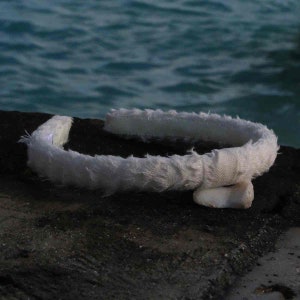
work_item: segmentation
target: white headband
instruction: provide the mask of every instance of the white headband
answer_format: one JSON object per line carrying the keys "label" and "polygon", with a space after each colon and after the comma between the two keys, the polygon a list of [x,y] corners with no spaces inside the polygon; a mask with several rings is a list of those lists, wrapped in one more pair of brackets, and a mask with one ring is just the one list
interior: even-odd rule
{"label": "white headband", "polygon": [[26,143],[28,147],[28,166],[41,175],[56,183],[94,189],[102,189],[106,196],[117,191],[138,190],[161,192],[167,190],[194,190],[194,201],[202,205],[221,208],[227,207],[240,208],[250,208],[254,195],[251,180],[265,172],[273,165],[278,152],[277,138],[271,130],[261,124],[214,114],[178,113],[174,111],[164,112],[160,110],[131,110],[122,109],[114,110],[107,114],[104,129],[115,134],[136,136],[145,139],[154,137],[163,138],[186,138],[232,145],[235,147],[215,150],[201,156],[193,151],[183,156],[177,155],[166,157],[148,155],[144,158],[131,157],[123,158],[118,156],[104,155],[89,156],[73,151],[66,151],[62,147],[67,141],[73,118],[64,116],[55,116],[40,126],[29,136],[22,137],[21,141]]}

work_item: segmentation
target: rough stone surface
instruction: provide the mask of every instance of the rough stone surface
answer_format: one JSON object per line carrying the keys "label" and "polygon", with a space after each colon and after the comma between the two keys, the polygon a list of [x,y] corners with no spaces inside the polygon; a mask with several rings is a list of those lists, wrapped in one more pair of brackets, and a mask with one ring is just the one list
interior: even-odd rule
{"label": "rough stone surface", "polygon": [[295,299],[298,294],[297,300],[300,298],[300,227],[295,227],[290,229],[280,237],[275,246],[275,251],[267,254],[258,260],[254,269],[243,277],[236,281],[234,289],[232,288],[226,299],[231,300],[239,300],[242,298],[251,300],[268,299]]}
{"label": "rough stone surface", "polygon": [[[100,191],[90,191],[69,187],[56,186],[33,173],[26,165],[26,146],[17,142],[26,131],[30,133],[51,116],[45,114],[10,112],[0,112],[0,299],[222,299],[229,287],[234,284],[235,279],[250,270],[255,264],[258,257],[272,250],[280,233],[292,226],[300,226],[300,150],[282,146],[275,164],[268,173],[254,181],[255,199],[252,208],[247,210],[215,209],[197,206],[192,200],[192,192],[140,193],[125,193],[103,198]],[[117,137],[102,130],[103,122],[99,120],[85,120],[75,119],[70,135],[70,140],[66,147],[88,154],[109,154],[125,156],[131,155],[142,156],[148,153],[156,155],[184,154],[192,146],[181,142],[154,141],[147,143]],[[198,143],[195,148],[200,153],[209,151],[212,145]]]}

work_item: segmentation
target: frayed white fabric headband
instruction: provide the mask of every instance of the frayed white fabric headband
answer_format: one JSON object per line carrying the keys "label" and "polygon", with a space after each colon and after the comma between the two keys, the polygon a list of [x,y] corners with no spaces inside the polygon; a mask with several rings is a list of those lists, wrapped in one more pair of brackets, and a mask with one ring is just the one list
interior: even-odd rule
{"label": "frayed white fabric headband", "polygon": [[265,172],[273,165],[278,152],[277,138],[272,131],[263,125],[243,120],[215,114],[178,113],[174,111],[164,112],[160,110],[131,110],[121,109],[113,110],[107,114],[104,129],[115,134],[136,136],[145,139],[154,137],[163,138],[187,138],[195,140],[211,141],[223,144],[230,144],[236,147],[216,150],[206,154],[200,155],[193,151],[183,156],[177,155],[166,157],[148,155],[144,158],[131,157],[123,158],[118,156],[102,155],[91,156],[72,151],[66,151],[62,147],[67,141],[73,118],[64,116],[55,116],[39,127],[30,135],[22,137],[21,141],[28,145],[28,166],[41,175],[56,183],[94,189],[102,189],[107,196],[117,191],[134,190],[140,190],[161,192],[167,190],[195,190],[193,196],[196,203],[207,206],[222,208],[228,207],[237,208],[250,208],[254,196],[253,187],[251,180]]}

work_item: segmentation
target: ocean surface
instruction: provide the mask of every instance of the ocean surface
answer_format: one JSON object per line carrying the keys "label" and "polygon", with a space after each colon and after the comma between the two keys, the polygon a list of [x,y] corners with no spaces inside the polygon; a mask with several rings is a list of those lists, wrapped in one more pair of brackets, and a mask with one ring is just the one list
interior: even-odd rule
{"label": "ocean surface", "polygon": [[281,144],[300,147],[300,0],[294,0],[144,0],[84,0],[0,0],[0,110],[38,111],[83,117],[102,118],[112,108],[160,108],[164,110],[175,109],[179,111],[212,112],[236,116],[265,124],[276,132]]}

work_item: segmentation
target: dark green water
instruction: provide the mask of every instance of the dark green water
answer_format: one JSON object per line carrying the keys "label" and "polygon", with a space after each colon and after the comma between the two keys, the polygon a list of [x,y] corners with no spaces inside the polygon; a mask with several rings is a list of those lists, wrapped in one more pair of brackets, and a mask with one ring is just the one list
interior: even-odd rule
{"label": "dark green water", "polygon": [[30,111],[39,111],[85,117],[103,117],[110,108],[130,107],[173,109],[181,111],[208,111],[236,116],[263,123],[276,132],[281,143],[300,147],[300,0],[294,0],[224,0],[206,1],[200,0],[104,1],[54,0],[50,1],[30,0],[0,0],[0,109]]}

